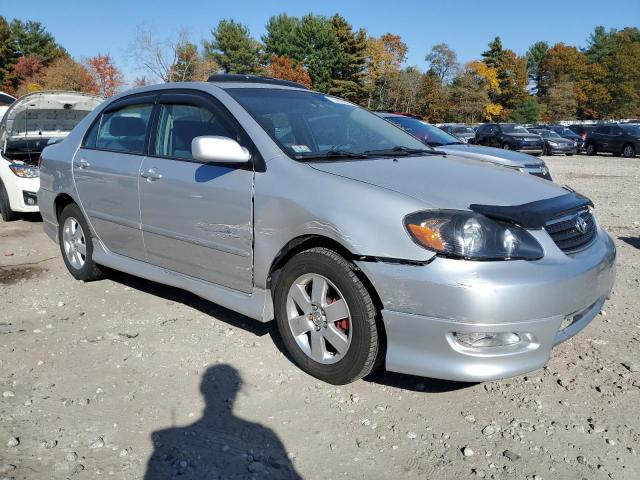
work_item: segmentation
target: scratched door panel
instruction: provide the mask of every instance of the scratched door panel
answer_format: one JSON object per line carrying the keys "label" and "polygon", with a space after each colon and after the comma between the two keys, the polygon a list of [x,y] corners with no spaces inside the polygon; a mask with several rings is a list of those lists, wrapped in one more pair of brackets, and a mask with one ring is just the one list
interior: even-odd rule
{"label": "scratched door panel", "polygon": [[144,161],[141,169],[143,173],[151,171],[162,178],[140,178],[140,204],[143,236],[148,262],[167,269],[245,292],[250,292],[252,288],[252,198],[253,171],[172,159],[149,157]]}

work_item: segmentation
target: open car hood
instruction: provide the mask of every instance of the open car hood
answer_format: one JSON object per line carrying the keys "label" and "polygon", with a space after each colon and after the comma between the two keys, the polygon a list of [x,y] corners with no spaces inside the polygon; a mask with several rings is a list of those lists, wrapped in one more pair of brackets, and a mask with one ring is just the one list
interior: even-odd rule
{"label": "open car hood", "polygon": [[11,104],[0,122],[0,145],[3,149],[7,141],[38,137],[43,138],[64,137],[74,128],[77,123],[102,102],[101,97],[86,93],[62,91],[42,91],[25,95]]}

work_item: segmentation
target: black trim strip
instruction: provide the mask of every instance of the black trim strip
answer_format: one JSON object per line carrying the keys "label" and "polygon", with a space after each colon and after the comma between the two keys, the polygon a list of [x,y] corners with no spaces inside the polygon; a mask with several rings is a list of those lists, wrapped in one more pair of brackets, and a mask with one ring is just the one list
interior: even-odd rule
{"label": "black trim strip", "polygon": [[514,206],[503,206],[472,204],[468,207],[473,211],[494,219],[510,222],[527,229],[540,229],[544,227],[546,222],[556,216],[565,212],[594,205],[589,198],[574,192],[572,192],[561,196]]}

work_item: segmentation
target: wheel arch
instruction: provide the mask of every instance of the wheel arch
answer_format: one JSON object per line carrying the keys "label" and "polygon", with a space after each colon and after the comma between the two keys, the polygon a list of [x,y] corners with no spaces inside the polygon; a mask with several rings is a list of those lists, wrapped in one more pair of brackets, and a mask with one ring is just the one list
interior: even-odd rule
{"label": "wheel arch", "polygon": [[354,265],[354,270],[369,292],[378,311],[383,308],[382,302],[373,284],[362,270],[357,267],[354,261],[364,257],[352,253],[348,248],[336,240],[326,236],[314,234],[308,234],[299,236],[288,241],[279,251],[272,261],[267,278],[267,288],[271,290],[272,296],[278,280],[278,274],[290,258],[302,251],[317,247],[323,247],[334,251],[342,256]]}
{"label": "wheel arch", "polygon": [[61,214],[65,207],[71,204],[78,204],[73,197],[66,193],[60,193],[55,197],[54,204],[54,209],[56,216],[56,220],[58,220]]}

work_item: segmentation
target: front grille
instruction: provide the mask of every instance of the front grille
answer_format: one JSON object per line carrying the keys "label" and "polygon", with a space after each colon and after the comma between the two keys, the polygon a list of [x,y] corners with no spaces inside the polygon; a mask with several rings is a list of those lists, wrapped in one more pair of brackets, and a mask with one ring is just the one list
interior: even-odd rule
{"label": "front grille", "polygon": [[[587,247],[594,239],[596,235],[596,228],[595,219],[588,209],[582,209],[572,212],[566,212],[552,219],[547,222],[545,228],[555,243],[563,252],[568,253],[575,252]],[[581,231],[577,225],[583,221],[584,231]]]}

